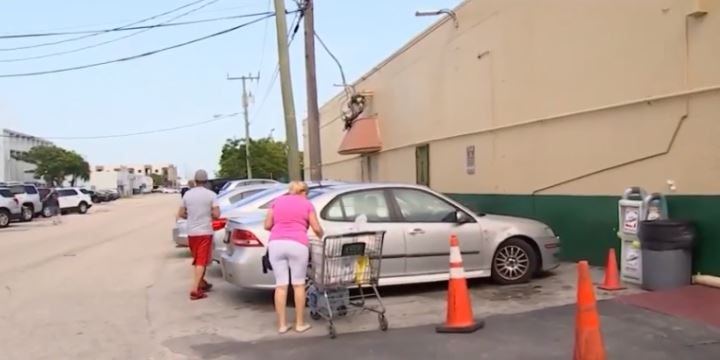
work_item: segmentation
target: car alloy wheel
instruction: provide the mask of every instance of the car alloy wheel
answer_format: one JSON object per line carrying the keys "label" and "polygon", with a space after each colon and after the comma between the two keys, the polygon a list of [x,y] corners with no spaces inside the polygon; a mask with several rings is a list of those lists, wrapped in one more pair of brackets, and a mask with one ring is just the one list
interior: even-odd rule
{"label": "car alloy wheel", "polygon": [[529,281],[535,271],[538,264],[538,255],[532,246],[523,239],[517,238],[511,238],[502,243],[496,251],[492,261],[492,277],[495,282],[502,284],[517,284]]}
{"label": "car alloy wheel", "polygon": [[47,218],[51,217],[52,215],[52,210],[51,208],[46,206],[46,207],[43,208],[43,216]]}
{"label": "car alloy wheel", "polygon": [[79,205],[79,211],[81,214],[85,214],[87,211],[87,204],[84,203],[84,202]]}
{"label": "car alloy wheel", "polygon": [[0,228],[3,228],[8,226],[10,222],[10,218],[8,213],[5,211],[0,211]]}
{"label": "car alloy wheel", "polygon": [[23,206],[22,209],[22,220],[26,222],[31,221],[33,217],[33,209],[28,206]]}

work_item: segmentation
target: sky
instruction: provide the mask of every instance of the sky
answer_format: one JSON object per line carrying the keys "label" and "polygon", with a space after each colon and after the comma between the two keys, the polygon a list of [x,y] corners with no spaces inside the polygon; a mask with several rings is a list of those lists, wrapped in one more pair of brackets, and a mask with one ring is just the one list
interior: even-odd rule
{"label": "sky", "polygon": [[[0,126],[40,137],[90,137],[149,131],[206,121],[217,115],[242,112],[241,81],[226,81],[226,75],[260,74],[260,81],[247,84],[254,100],[250,108],[250,137],[264,137],[272,134],[277,139],[284,139],[285,134],[279,76],[272,82],[277,64],[277,47],[274,17],[220,36],[143,58],[81,70],[37,76],[0,78]],[[317,33],[341,62],[348,82],[352,82],[440,18],[414,16],[415,11],[456,7],[461,0],[315,0],[315,24]],[[59,146],[79,152],[93,165],[132,163],[172,163],[177,165],[181,176],[188,176],[197,168],[217,172],[221,148],[226,139],[245,136],[242,115],[173,131],[106,139],[50,139]],[[151,29],[111,43],[61,55],[25,60],[20,59],[70,51],[129,35],[134,31],[107,33],[61,44],[14,50],[10,49],[80,36],[0,39],[0,75],[42,71],[101,62],[139,54],[192,40],[249,22],[255,17],[191,25]],[[81,0],[8,0],[0,2],[0,35],[61,31],[93,30],[119,27],[195,2],[191,0],[127,0],[120,2]],[[147,25],[170,21],[187,21],[273,11],[271,0],[204,0],[181,10],[140,24]],[[299,138],[302,149],[301,122],[306,112],[303,36],[302,26],[290,48],[291,71]],[[319,106],[339,92],[341,79],[338,67],[317,42],[316,47]],[[288,10],[297,8],[295,1],[286,0]],[[296,14],[288,14],[288,28]],[[178,16],[195,9],[190,15]]]}

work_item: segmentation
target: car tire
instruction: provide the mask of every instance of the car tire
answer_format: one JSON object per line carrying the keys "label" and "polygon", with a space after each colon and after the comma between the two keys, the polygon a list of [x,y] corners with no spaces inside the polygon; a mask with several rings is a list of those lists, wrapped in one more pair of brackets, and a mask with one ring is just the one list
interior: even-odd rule
{"label": "car tire", "polygon": [[0,209],[0,228],[5,228],[9,226],[10,222],[10,213],[9,211],[4,209]]}
{"label": "car tire", "polygon": [[21,221],[24,222],[29,222],[33,220],[34,216],[34,210],[32,206],[28,205],[23,205],[21,211]]}
{"label": "car tire", "polygon": [[494,282],[503,285],[519,284],[528,282],[536,271],[538,260],[538,255],[535,250],[528,242],[523,239],[517,238],[510,238],[501,243],[496,250],[492,260],[491,269],[491,275]]}
{"label": "car tire", "polygon": [[52,208],[48,206],[44,206],[42,212],[43,217],[48,218],[49,218],[53,215],[52,210]]}
{"label": "car tire", "polygon": [[86,214],[88,210],[88,205],[87,203],[83,201],[78,206],[78,212],[81,214]]}

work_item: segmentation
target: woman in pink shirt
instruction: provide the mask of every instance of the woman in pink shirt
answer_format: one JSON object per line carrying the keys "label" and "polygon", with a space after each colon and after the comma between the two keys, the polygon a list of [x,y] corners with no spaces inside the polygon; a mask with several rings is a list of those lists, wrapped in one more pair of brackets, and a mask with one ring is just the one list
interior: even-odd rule
{"label": "woman in pink shirt", "polygon": [[267,213],[264,225],[266,230],[271,231],[268,246],[269,258],[276,281],[276,286],[274,298],[277,315],[279,333],[286,333],[289,329],[286,319],[286,307],[288,286],[291,282],[294,289],[295,311],[296,316],[295,331],[302,332],[307,331],[311,326],[304,321],[304,312],[306,295],[305,288],[305,283],[309,257],[309,247],[308,230],[310,226],[318,237],[323,237],[323,231],[319,224],[314,207],[307,197],[308,187],[304,182],[294,181],[289,184],[289,193],[276,199]]}

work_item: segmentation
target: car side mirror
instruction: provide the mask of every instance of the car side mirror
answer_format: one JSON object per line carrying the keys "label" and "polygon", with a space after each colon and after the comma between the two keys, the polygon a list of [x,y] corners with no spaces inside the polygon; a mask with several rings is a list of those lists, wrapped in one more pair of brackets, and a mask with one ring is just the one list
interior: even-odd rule
{"label": "car side mirror", "polygon": [[456,216],[455,216],[457,225],[460,225],[471,222],[471,220],[470,218],[465,212],[461,211],[456,211]]}

